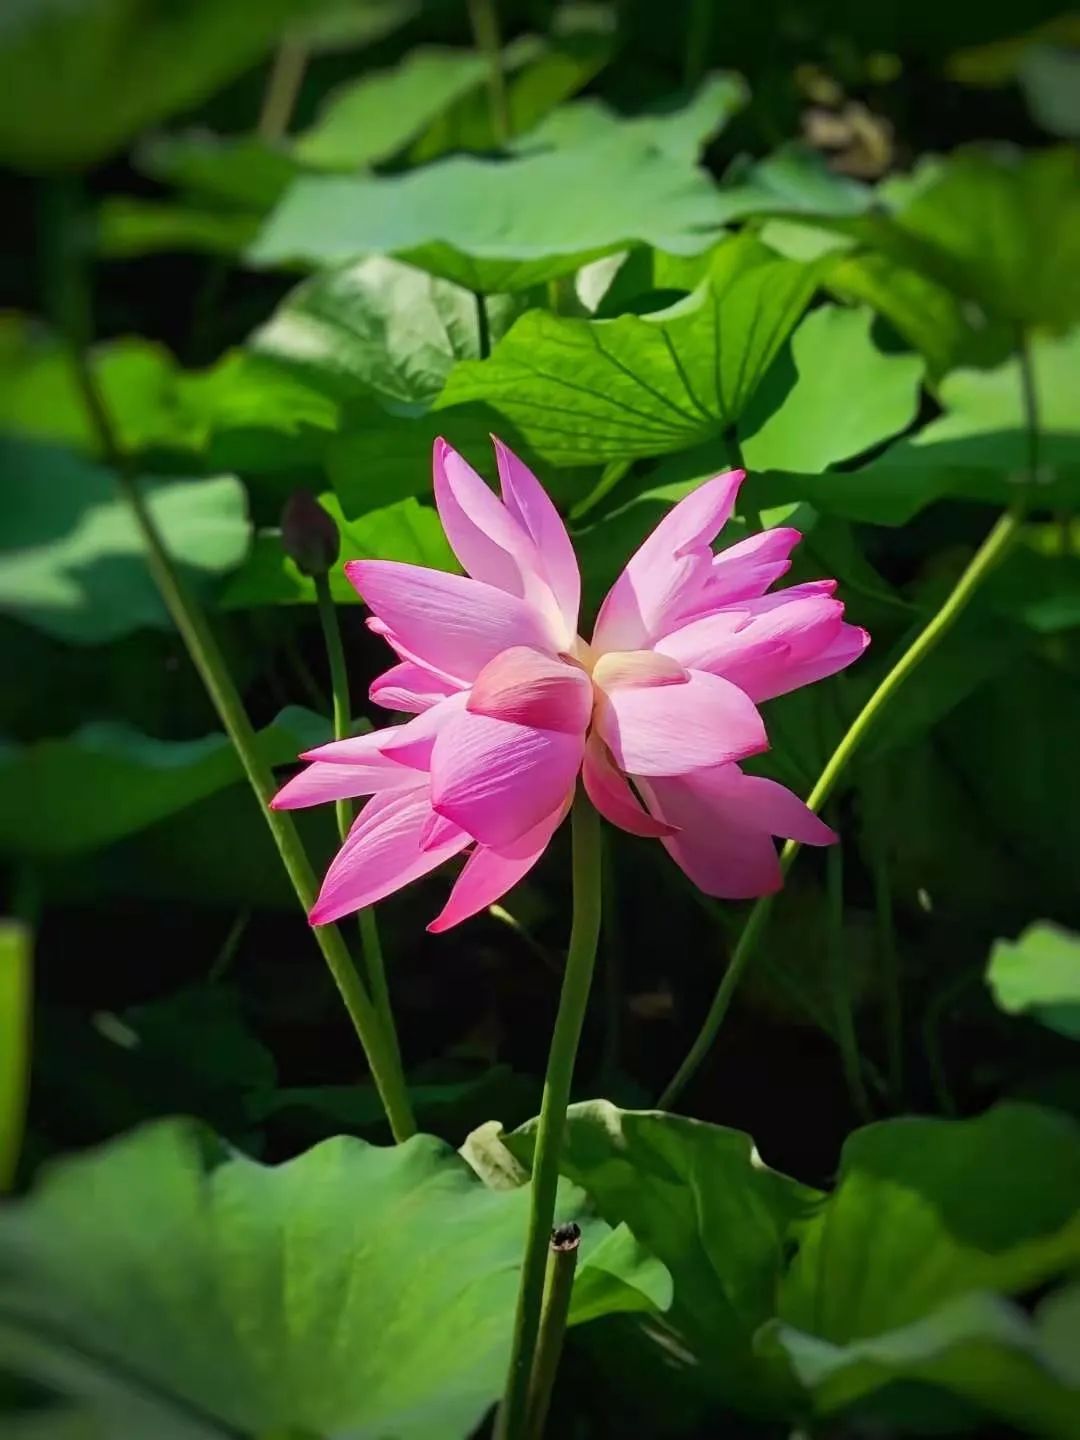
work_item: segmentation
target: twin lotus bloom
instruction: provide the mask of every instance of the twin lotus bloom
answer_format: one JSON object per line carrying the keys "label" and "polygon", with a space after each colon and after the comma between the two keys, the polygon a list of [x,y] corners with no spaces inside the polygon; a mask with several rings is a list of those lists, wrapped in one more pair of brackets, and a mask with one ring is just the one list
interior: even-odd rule
{"label": "twin lotus bloom", "polygon": [[440,439],[434,447],[434,493],[441,521],[464,576],[379,559],[346,563],[346,575],[372,611],[368,626],[387,641],[400,660],[371,685],[370,700],[414,719],[319,747],[301,757],[310,762],[271,802],[281,810],[370,795],[327,873],[310,918],[313,925],[329,923],[385,897],[466,850],[471,852],[430,932],[444,931],[496,902],[536,864],[571,805],[578,779],[601,816],[634,835],[657,838],[696,885],[715,898],[748,899],[780,888],[781,875],[773,836],[824,846],[837,837],[797,796],[773,780],[745,774],[737,762],[768,748],[757,704],[834,673],[858,658],[869,641],[866,632],[845,622],[832,579],[766,592],[787,571],[799,531],[776,527],[714,553],[710,546],[732,513],[743,471],[718,474],[676,504],[635,553],[601,605],[591,642],[577,634],[581,580],[572,544],[555,506],[528,467],[495,439],[501,499],[457,452]]}

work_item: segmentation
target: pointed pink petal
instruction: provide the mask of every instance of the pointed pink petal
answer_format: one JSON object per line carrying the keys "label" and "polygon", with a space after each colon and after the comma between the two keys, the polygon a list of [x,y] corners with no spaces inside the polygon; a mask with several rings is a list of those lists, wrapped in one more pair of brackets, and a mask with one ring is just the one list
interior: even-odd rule
{"label": "pointed pink petal", "polygon": [[389,726],[378,730],[373,730],[357,736],[325,743],[302,753],[301,758],[310,761],[320,761],[347,764],[370,764],[379,765],[383,763],[382,747],[400,733],[406,726]]}
{"label": "pointed pink petal", "polygon": [[430,871],[465,848],[471,838],[461,831],[437,847],[422,851],[418,840],[432,811],[424,788],[376,797],[364,808],[330,867],[309,918],[312,924],[325,924],[370,905]]}
{"label": "pointed pink petal", "polygon": [[712,478],[683,499],[665,516],[633,556],[603,601],[591,644],[599,651],[643,649],[678,624],[681,618],[693,610],[712,574],[711,542],[729,518],[744,471],[730,471]]}
{"label": "pointed pink petal", "polygon": [[392,761],[380,759],[378,763],[365,764],[311,763],[284,785],[271,800],[270,808],[277,810],[300,808],[327,802],[375,794],[385,791],[415,788],[418,783],[427,783],[425,778]]}
{"label": "pointed pink petal", "polygon": [[[652,813],[679,827],[677,834],[661,840],[666,850],[689,877],[705,894],[724,899],[746,899],[778,891],[783,881],[775,846],[766,829],[743,823],[738,806],[726,798],[721,782],[702,783],[702,772],[693,775],[657,778],[642,782],[641,788]],[[723,770],[738,771],[736,766],[724,766]]]}
{"label": "pointed pink petal", "polygon": [[483,668],[471,687],[467,708],[471,712],[539,728],[583,734],[588,724],[592,708],[592,684],[582,668],[525,647],[516,647],[504,652]]}
{"label": "pointed pink petal", "polygon": [[830,649],[843,631],[843,605],[824,593],[798,598],[771,608],[753,617],[737,638],[742,643],[741,648],[734,648],[721,665],[715,661],[707,667],[714,673],[721,673],[759,702],[798,687],[807,666]]}
{"label": "pointed pink petal", "polygon": [[784,641],[763,639],[750,628],[753,617],[744,609],[734,608],[700,616],[657,641],[657,652],[671,658],[684,667],[726,675],[728,666],[744,660],[749,649],[756,656],[786,653],[788,647]]}
{"label": "pointed pink petal", "polygon": [[580,574],[572,543],[557,509],[537,479],[518,457],[496,437],[492,437],[495,450],[503,499],[507,509],[519,522],[531,537],[541,564],[570,636],[577,634],[581,585]]}
{"label": "pointed pink petal", "polygon": [[712,561],[712,574],[708,587],[709,602],[713,605],[728,605],[739,600],[761,595],[790,568],[790,553],[802,537],[799,531],[789,527],[777,527],[751,536],[717,553]]}
{"label": "pointed pink petal", "polygon": [[433,807],[485,845],[504,846],[519,838],[561,804],[573,787],[582,759],[584,735],[535,728],[464,711],[453,716],[440,730],[431,755],[431,794]]}
{"label": "pointed pink petal", "polygon": [[[420,848],[426,850],[439,846],[458,832],[459,828],[444,817],[432,811],[419,837]],[[426,775],[423,780],[426,787],[429,783]]]}
{"label": "pointed pink petal", "polygon": [[543,854],[555,830],[564,818],[569,807],[569,800],[511,845],[497,849],[478,845],[467,860],[442,911],[426,928],[432,933],[441,933],[495,903],[525,876]]}
{"label": "pointed pink petal", "polygon": [[688,678],[685,668],[668,656],[653,650],[608,652],[600,657],[593,669],[593,681],[602,689],[610,689],[619,686],[640,685],[649,686],[686,683]]}
{"label": "pointed pink petal", "polygon": [[768,748],[764,727],[753,702],[740,690],[725,679],[692,669],[686,684],[645,687],[620,687],[601,693],[596,710],[596,729],[609,746],[616,765],[629,775],[675,775],[741,758]]}
{"label": "pointed pink petal", "polygon": [[404,652],[403,658],[414,660],[456,680],[470,683],[481,668],[502,651],[521,644],[553,652],[550,634],[542,616],[521,599],[502,590],[467,577],[391,561],[359,560],[346,563],[345,574]]}
{"label": "pointed pink petal", "polygon": [[391,727],[378,733],[387,737],[380,748],[382,754],[403,766],[421,770],[428,770],[433,747],[439,731],[452,716],[464,710],[469,692],[462,689],[417,715],[404,726]]}
{"label": "pointed pink petal", "polygon": [[[784,786],[768,778],[743,774],[736,766],[732,766],[733,776],[726,777],[727,800],[732,812],[737,811],[740,820],[766,830],[770,835],[795,840],[805,845],[824,846],[836,843],[838,836],[796,795]],[[710,782],[706,779],[704,785],[707,790]]]}
{"label": "pointed pink petal", "polygon": [[844,623],[829,644],[816,653],[797,661],[781,662],[769,673],[759,672],[754,678],[753,699],[762,702],[838,672],[859,658],[870,643],[869,633],[860,627]]}
{"label": "pointed pink petal", "polygon": [[389,669],[373,681],[369,690],[369,697],[372,702],[389,709],[417,713],[427,709],[453,692],[458,686],[422,666],[409,661],[403,661]]}
{"label": "pointed pink petal", "polygon": [[460,454],[439,437],[434,444],[433,469],[436,504],[449,541],[466,571],[473,577],[525,600],[547,623],[555,649],[564,649],[573,641],[574,630],[568,630],[551,589],[541,557],[531,534]]}
{"label": "pointed pink petal", "polygon": [[586,745],[582,773],[584,787],[593,805],[602,816],[623,830],[638,836],[654,838],[675,833],[674,828],[657,819],[646,811],[626,778],[613,766],[606,745],[595,736],[591,736]]}

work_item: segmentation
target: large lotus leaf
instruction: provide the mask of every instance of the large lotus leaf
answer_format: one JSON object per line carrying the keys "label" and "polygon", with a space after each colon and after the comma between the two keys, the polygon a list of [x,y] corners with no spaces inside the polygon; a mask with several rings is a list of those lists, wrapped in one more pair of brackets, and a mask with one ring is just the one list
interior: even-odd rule
{"label": "large lotus leaf", "polygon": [[[1014,359],[991,371],[958,370],[945,377],[937,391],[945,413],[916,432],[892,445],[882,456],[855,472],[767,476],[759,485],[764,504],[779,504],[808,499],[816,508],[851,519],[886,525],[902,525],[935,499],[957,498],[1002,505],[1010,504],[1027,480],[1028,443],[1019,363]],[[1068,507],[1080,498],[1080,416],[1075,399],[1080,383],[1080,331],[1062,337],[1038,336],[1031,347],[1038,407],[1040,470],[1033,498],[1040,508]]]}
{"label": "large lotus leaf", "polygon": [[1045,325],[1060,330],[1080,318],[1080,157],[1071,146],[1040,152],[974,149],[959,151],[942,164],[927,167],[924,175],[899,192],[900,203],[892,217],[867,217],[865,235],[872,244],[980,304],[989,316],[999,316],[1018,325]]}
{"label": "large lotus leaf", "polygon": [[[162,1431],[147,1422],[146,1408],[205,1435],[318,1435],[329,1440],[466,1440],[498,1394],[505,1370],[528,1201],[527,1190],[489,1191],[447,1146],[425,1135],[386,1149],[350,1139],[333,1139],[280,1166],[260,1166],[185,1121],[158,1123],[50,1170],[33,1195],[0,1218],[0,1354],[6,1367],[109,1410],[114,1440],[139,1440]],[[658,1264],[595,1221],[586,1221],[581,1271],[585,1318],[642,1303],[641,1290],[661,1292]],[[564,1193],[563,1209],[581,1214],[581,1198]],[[595,1256],[601,1272],[586,1281]]]}
{"label": "large lotus leaf", "polygon": [[286,21],[312,8],[302,0],[272,0],[253,6],[245,0],[187,0],[179,6],[166,0],[8,0],[0,12],[0,153],[6,161],[28,170],[93,164],[149,123],[198,102],[257,60],[271,47]]}
{"label": "large lotus leaf", "polygon": [[751,237],[737,237],[717,248],[707,275],[691,296],[661,313],[599,321],[568,319],[542,311],[530,311],[516,322],[489,359],[456,366],[437,405],[441,407],[481,400],[508,416],[537,452],[556,465],[572,465],[663,454],[716,437],[739,419],[776,354],[804,310],[816,282],[815,268],[777,259]]}
{"label": "large lotus leaf", "polygon": [[739,426],[743,458],[751,472],[770,469],[819,471],[860,454],[907,428],[917,416],[922,363],[916,356],[884,353],[871,339],[872,312],[829,306],[814,311],[802,321],[790,341],[796,380],[777,408],[770,384],[762,385]]}
{"label": "large lotus leaf", "polygon": [[[0,610],[72,643],[105,643],[145,626],[168,627],[172,624],[147,568],[141,536],[110,472],[67,451],[27,441],[0,438],[0,514],[3,518],[0,575]],[[206,596],[222,576],[238,566],[247,551],[250,535],[244,488],[233,475],[210,478],[140,481],[168,549],[196,589]]]}
{"label": "large lotus leaf", "polygon": [[1029,926],[1015,941],[997,940],[991,953],[986,977],[998,1007],[1011,1014],[1028,1014],[1050,1028],[1080,1040],[1080,937],[1048,922],[1039,922]]}
{"label": "large lotus leaf", "polygon": [[[940,1390],[1024,1432],[1071,1440],[1080,1430],[1080,1375],[1075,1364],[1079,1287],[1075,1286],[1044,1299],[1032,1321],[1018,1308],[994,1296],[978,1292],[953,1300],[907,1326],[838,1346],[779,1322],[771,1324],[758,1337],[761,1352],[785,1356],[795,1376],[807,1391],[815,1414],[828,1415],[855,1405],[895,1382],[931,1387],[939,1394],[934,1409],[941,1414]],[[874,1410],[880,1422],[889,1412],[889,1390],[885,1390]],[[1068,1335],[1068,1349],[1057,1354],[1055,1331]]]}
{"label": "large lotus leaf", "polygon": [[[337,497],[329,493],[319,497],[321,505],[335,518],[342,544],[339,558],[329,575],[332,597],[339,603],[359,603],[359,596],[344,574],[344,563],[350,560],[368,558],[392,560],[449,571],[457,568],[436,511],[411,497],[362,515],[351,522],[343,516]],[[250,555],[229,581],[217,601],[222,609],[245,608],[276,604],[315,603],[315,582],[302,574],[282,549],[279,529],[257,532]]]}
{"label": "large lotus leaf", "polygon": [[[409,265],[384,257],[373,257],[341,269],[320,273],[298,286],[248,341],[250,350],[292,370],[315,387],[344,402],[355,397],[358,390],[369,391],[393,405],[425,405],[437,398],[455,361],[480,355],[477,304],[471,292]],[[496,339],[503,332],[510,305],[501,298],[488,303],[488,322]]]}
{"label": "large lotus leaf", "polygon": [[472,289],[489,293],[519,290],[572,271],[588,259],[640,241],[680,253],[703,250],[719,225],[716,190],[708,176],[691,163],[677,163],[644,141],[617,131],[585,144],[509,159],[456,156],[404,174],[388,176],[306,175],[292,182],[248,253],[254,264],[304,263],[316,267],[334,266],[370,254],[392,254]]}
{"label": "large lotus leaf", "polygon": [[779,1314],[786,1323],[839,1346],[915,1323],[942,1304],[979,1290],[1018,1294],[1031,1290],[1080,1262],[1080,1127],[1063,1113],[1007,1103],[967,1121],[904,1118],[868,1126],[852,1135],[844,1146],[837,1188],[806,1228],[797,1258],[780,1285]]}
{"label": "large lotus leaf", "polygon": [[[746,1134],[669,1114],[623,1111],[601,1101],[570,1106],[561,1162],[561,1172],[588,1191],[602,1216],[612,1225],[625,1223],[638,1241],[667,1266],[675,1288],[672,1306],[662,1323],[651,1324],[669,1364],[677,1368],[683,1385],[763,1414],[782,1410],[786,1396],[771,1384],[771,1372],[754,1359],[751,1341],[758,1326],[775,1313],[775,1290],[784,1267],[786,1250],[820,1202],[820,1194],[766,1167]],[[531,1160],[536,1121],[505,1137],[508,1148],[526,1164]]]}
{"label": "large lotus leaf", "polygon": [[[56,856],[92,849],[142,829],[236,782],[243,774],[232,745],[222,733],[185,741],[164,741],[145,735],[123,722],[89,722],[67,737],[38,740],[27,746],[5,744],[0,751],[0,769],[6,799],[0,822],[0,850],[9,855]],[[308,711],[288,708],[258,735],[263,762],[281,765],[326,737],[326,723]]]}
{"label": "large lotus leaf", "polygon": [[488,70],[484,57],[473,51],[421,46],[410,51],[393,69],[369,73],[331,93],[313,125],[297,137],[290,148],[303,165],[319,169],[355,170],[392,158],[449,105],[482,82]]}

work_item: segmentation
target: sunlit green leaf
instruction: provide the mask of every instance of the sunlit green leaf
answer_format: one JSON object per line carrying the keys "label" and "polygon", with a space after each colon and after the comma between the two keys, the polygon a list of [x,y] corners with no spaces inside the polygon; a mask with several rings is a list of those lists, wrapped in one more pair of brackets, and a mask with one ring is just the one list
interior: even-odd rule
{"label": "sunlit green leaf", "polygon": [[292,183],[248,252],[254,264],[304,263],[319,267],[341,264],[371,253],[392,254],[472,289],[488,292],[519,290],[572,271],[588,259],[638,241],[673,251],[701,251],[719,224],[715,187],[705,173],[690,163],[676,163],[644,140],[616,131],[589,143],[503,160],[457,156],[396,176],[304,176]]}
{"label": "sunlit green leaf", "polygon": [[662,312],[607,321],[571,320],[537,310],[522,316],[487,361],[461,363],[454,369],[438,407],[483,400],[507,416],[539,454],[558,465],[582,464],[668,453],[719,435],[741,417],[758,384],[808,302],[817,278],[814,268],[776,259],[753,239],[742,236],[717,248],[708,275],[691,297]]}
{"label": "sunlit green leaf", "polygon": [[1016,941],[997,940],[991,953],[986,977],[998,1007],[1011,1014],[1028,1014],[1050,1028],[1080,1040],[1080,937],[1048,922],[1039,922],[1028,927]]}
{"label": "sunlit green leaf", "polygon": [[[449,1147],[425,1135],[386,1149],[349,1139],[333,1139],[281,1166],[258,1165],[187,1122],[163,1122],[51,1170],[30,1200],[0,1216],[0,1260],[5,1300],[0,1320],[6,1367],[76,1397],[110,1419],[113,1440],[139,1440],[164,1431],[147,1416],[196,1425],[198,1435],[393,1435],[401,1440],[467,1440],[502,1388],[528,1203],[528,1190],[488,1191]],[[585,1318],[644,1303],[640,1289],[663,1298],[657,1262],[597,1221],[585,1220],[581,1271]],[[564,1191],[562,1209],[581,1216],[581,1198]]]}
{"label": "sunlit green leaf", "polygon": [[813,473],[866,451],[907,427],[917,416],[922,363],[916,356],[883,353],[871,339],[872,313],[828,305],[810,314],[795,331],[791,344],[796,379],[777,409],[770,385],[761,386],[740,426],[740,442],[746,465],[751,470],[798,469]]}

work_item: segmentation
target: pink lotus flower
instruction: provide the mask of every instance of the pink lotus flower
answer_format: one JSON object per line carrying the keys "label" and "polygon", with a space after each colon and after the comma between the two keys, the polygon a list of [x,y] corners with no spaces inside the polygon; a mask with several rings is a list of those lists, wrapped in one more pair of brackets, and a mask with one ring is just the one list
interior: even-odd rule
{"label": "pink lotus flower", "polygon": [[494,903],[533,867],[569,809],[579,774],[593,804],[609,821],[638,836],[657,837],[692,880],[709,895],[734,899],[769,893],[782,883],[773,836],[824,846],[836,837],[794,794],[772,780],[744,774],[736,762],[768,748],[758,703],[833,673],[855,660],[869,641],[865,632],[844,622],[833,580],[765,592],[787,569],[799,532],[780,528],[754,535],[715,555],[710,545],[731,514],[743,471],[720,473],[676,505],[635,553],[601,606],[591,644],[577,634],[581,579],[570,539],[552,502],[529,469],[496,439],[501,501],[461,456],[440,439],[434,450],[434,494],[443,526],[466,576],[387,561],[352,561],[344,569],[374,614],[367,624],[390,644],[400,660],[370,687],[373,702],[415,715],[409,722],[319,747],[302,757],[311,763],[275,796],[275,808],[301,807],[348,797],[371,796],[331,865],[309,919],[324,924],[379,900],[472,847],[444,909],[427,929],[442,931]]}

